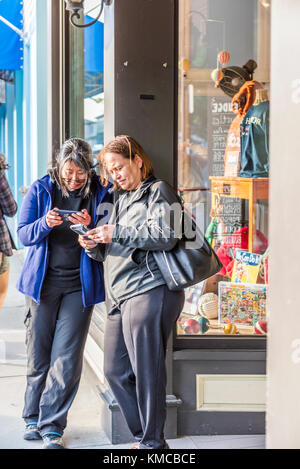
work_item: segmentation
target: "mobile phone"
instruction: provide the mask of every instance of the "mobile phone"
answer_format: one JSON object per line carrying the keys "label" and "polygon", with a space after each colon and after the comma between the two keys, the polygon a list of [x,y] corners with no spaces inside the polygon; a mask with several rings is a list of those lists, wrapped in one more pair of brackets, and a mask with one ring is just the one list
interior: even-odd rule
{"label": "mobile phone", "polygon": [[65,220],[69,221],[68,218],[70,216],[74,214],[81,213],[83,212],[79,210],[69,210],[53,209],[53,211],[57,213]]}
{"label": "mobile phone", "polygon": [[83,235],[85,239],[90,239],[86,234],[89,230],[85,225],[81,224],[74,224],[76,225],[71,225],[70,228],[71,230],[80,235]]}

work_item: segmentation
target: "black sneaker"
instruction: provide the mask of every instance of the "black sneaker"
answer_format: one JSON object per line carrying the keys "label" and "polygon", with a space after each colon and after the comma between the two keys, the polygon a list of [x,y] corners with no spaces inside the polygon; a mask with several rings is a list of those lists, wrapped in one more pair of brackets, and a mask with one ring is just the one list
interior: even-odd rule
{"label": "black sneaker", "polygon": [[58,435],[52,434],[45,434],[47,435],[43,435],[43,440],[44,444],[43,445],[43,449],[65,449],[64,443],[62,437]]}
{"label": "black sneaker", "polygon": [[[147,449],[145,448],[140,448],[140,442],[137,442],[133,444],[130,448],[131,449]],[[153,448],[149,447],[149,449],[170,449],[168,444],[164,439],[164,443],[162,447],[160,448]],[[146,446],[148,445],[143,445]]]}
{"label": "black sneaker", "polygon": [[37,425],[35,424],[28,424],[25,429],[24,436],[23,436],[25,440],[38,440],[42,439],[42,438],[37,428]]}

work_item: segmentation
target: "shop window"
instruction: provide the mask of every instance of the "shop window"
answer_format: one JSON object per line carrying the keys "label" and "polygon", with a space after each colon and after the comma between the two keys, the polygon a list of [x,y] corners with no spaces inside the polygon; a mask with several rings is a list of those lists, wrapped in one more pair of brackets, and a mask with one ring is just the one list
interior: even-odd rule
{"label": "shop window", "polygon": [[[104,72],[103,65],[104,39],[104,23],[98,20],[94,25],[89,27],[85,30],[84,43],[84,128],[85,138],[90,144],[94,153],[97,154],[103,148],[104,136],[104,89],[103,76]],[[85,18],[86,22],[90,22],[94,18],[87,16]]]}
{"label": "shop window", "polygon": [[[69,103],[67,111],[66,134],[67,138],[75,135],[83,138],[89,142],[92,148],[96,164],[96,156],[103,147],[104,139],[104,54],[104,15],[102,14],[99,20],[94,24],[86,28],[80,29],[72,27],[68,24],[69,32],[69,99]],[[99,10],[98,5],[93,0],[89,0],[85,2],[84,18],[80,22],[88,23],[92,21]]]}
{"label": "shop window", "polygon": [[268,292],[268,222],[269,166],[269,96],[270,20],[271,0],[188,0],[179,3],[178,132],[178,191],[223,263],[223,269],[215,276],[186,290],[186,300],[183,311],[177,323],[177,337],[198,336],[263,337],[267,329],[266,304]]}

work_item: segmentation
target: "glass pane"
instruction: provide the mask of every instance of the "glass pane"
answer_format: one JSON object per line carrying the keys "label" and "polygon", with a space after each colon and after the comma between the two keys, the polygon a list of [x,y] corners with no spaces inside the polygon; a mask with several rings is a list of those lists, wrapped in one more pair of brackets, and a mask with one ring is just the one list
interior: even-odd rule
{"label": "glass pane", "polygon": [[186,290],[186,304],[177,325],[178,335],[208,334],[213,335],[238,334],[255,336],[266,331],[266,307],[268,272],[269,105],[270,12],[272,0],[188,0],[179,3],[179,56],[178,119],[178,190],[185,203],[191,211],[224,265],[219,274],[196,286]]}
{"label": "glass pane", "polygon": [[[103,70],[104,32],[104,22],[99,20],[93,25],[85,29],[84,34],[84,137],[90,144],[95,155],[103,148],[104,134],[104,93]],[[92,16],[86,15],[85,18],[86,23],[93,20]]]}
{"label": "glass pane", "polygon": [[[104,137],[104,39],[104,15],[103,12],[101,16],[93,25],[80,29],[70,26],[70,90],[69,117],[67,137],[71,137],[75,135],[83,138],[89,142],[92,148],[96,164],[96,156],[103,147]],[[99,12],[100,4],[92,0],[87,0],[85,3],[84,17],[76,22],[87,24],[94,20]]]}

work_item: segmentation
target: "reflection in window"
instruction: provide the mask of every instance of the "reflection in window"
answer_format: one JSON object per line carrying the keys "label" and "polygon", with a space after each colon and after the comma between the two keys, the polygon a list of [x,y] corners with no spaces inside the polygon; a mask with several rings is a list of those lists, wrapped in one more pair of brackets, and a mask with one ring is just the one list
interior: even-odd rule
{"label": "reflection in window", "polygon": [[[95,155],[103,148],[104,136],[104,84],[103,80],[104,72],[103,64],[104,38],[104,24],[101,19],[94,24],[84,30],[84,134],[85,138],[90,144]],[[93,18],[87,15],[85,17],[85,23],[90,22]]]}

